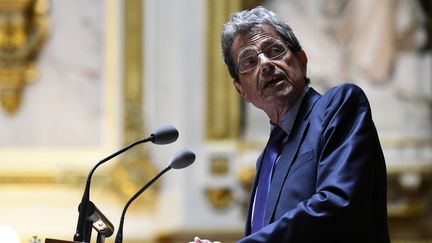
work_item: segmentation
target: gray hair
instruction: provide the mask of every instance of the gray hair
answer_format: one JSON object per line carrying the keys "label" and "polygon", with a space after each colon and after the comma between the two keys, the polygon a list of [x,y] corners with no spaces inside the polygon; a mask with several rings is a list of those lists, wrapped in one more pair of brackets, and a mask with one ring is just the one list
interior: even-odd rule
{"label": "gray hair", "polygon": [[221,36],[222,58],[228,68],[230,75],[237,83],[239,78],[236,66],[232,57],[231,49],[235,37],[239,34],[246,33],[256,28],[266,25],[274,28],[276,31],[288,45],[289,49],[294,53],[300,51],[301,47],[297,39],[289,25],[286,23],[273,12],[263,7],[259,6],[250,10],[246,10],[238,12],[232,14],[228,21],[224,26]]}

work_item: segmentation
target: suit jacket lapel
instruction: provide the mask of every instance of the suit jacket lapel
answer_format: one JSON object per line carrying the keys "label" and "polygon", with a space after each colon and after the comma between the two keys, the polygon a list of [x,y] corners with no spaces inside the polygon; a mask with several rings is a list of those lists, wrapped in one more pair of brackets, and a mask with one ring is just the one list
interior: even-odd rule
{"label": "suit jacket lapel", "polygon": [[288,175],[289,169],[293,161],[304,136],[307,132],[309,124],[308,116],[313,106],[320,96],[316,91],[310,88],[308,92],[304,98],[293,128],[289,136],[286,144],[273,171],[273,175],[269,195],[265,216],[264,225],[269,224],[276,207],[280,194],[282,187],[287,175]]}

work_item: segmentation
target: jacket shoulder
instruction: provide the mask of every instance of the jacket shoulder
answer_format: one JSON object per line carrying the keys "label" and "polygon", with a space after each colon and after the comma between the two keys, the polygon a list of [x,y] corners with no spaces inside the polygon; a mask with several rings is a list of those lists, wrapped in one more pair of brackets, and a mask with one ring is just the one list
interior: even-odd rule
{"label": "jacket shoulder", "polygon": [[328,100],[332,102],[337,102],[337,103],[341,102],[346,103],[344,102],[365,103],[363,102],[368,103],[368,100],[366,95],[362,89],[358,86],[354,84],[350,83],[346,83],[339,85],[332,88],[327,91],[323,96],[324,100]]}

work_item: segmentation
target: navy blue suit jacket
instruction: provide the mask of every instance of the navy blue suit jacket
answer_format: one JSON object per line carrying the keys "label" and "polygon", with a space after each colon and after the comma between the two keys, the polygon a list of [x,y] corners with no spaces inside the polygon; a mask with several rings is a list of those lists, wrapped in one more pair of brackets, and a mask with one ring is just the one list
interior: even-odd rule
{"label": "navy blue suit jacket", "polygon": [[[274,169],[265,217],[265,227],[251,235],[251,213],[257,180],[252,188],[246,225],[246,236],[238,243],[255,242],[283,242],[287,243],[338,242],[350,243],[357,242],[368,243],[377,242],[384,243],[389,241],[386,206],[386,173],[385,162],[367,98],[360,88],[352,84],[343,84],[328,91],[322,96],[310,87],[303,100],[292,131]],[[261,156],[257,161],[258,174],[261,162]]]}

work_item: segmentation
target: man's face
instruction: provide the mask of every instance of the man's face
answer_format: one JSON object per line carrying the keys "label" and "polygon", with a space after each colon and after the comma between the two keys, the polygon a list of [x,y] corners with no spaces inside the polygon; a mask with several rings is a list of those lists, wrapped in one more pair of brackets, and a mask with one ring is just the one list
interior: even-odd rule
{"label": "man's face", "polygon": [[[232,47],[232,56],[239,71],[239,82],[233,81],[236,89],[246,100],[258,108],[263,110],[269,115],[276,113],[285,113],[300,96],[305,86],[307,57],[302,50],[295,54],[290,51],[284,42],[283,44],[287,51],[281,50],[277,47],[273,51],[274,43],[281,43],[282,39],[272,27],[268,26],[262,26],[249,33],[241,34],[235,37]],[[252,59],[247,59],[248,56],[252,56]],[[272,53],[276,53],[272,59]],[[263,53],[256,55],[262,51]],[[254,59],[253,56],[258,57]]]}

